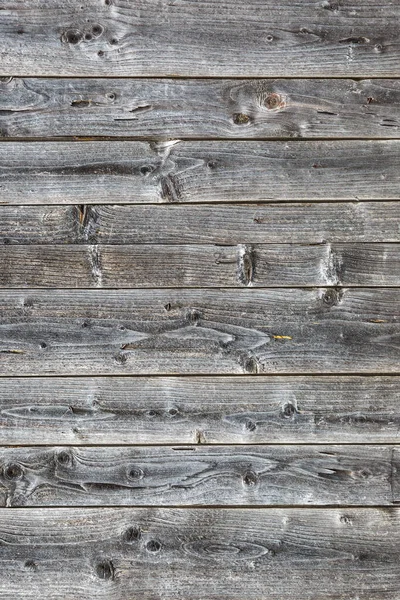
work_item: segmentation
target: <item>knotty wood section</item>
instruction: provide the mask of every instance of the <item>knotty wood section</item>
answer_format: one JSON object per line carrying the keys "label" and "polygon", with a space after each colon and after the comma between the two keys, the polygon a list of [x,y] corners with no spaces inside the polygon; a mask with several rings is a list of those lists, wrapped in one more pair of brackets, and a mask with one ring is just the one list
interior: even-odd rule
{"label": "knotty wood section", "polygon": [[245,286],[264,287],[344,285],[351,286],[400,286],[400,244],[375,244],[357,244],[285,245],[281,244],[224,246],[198,245],[185,246],[165,245],[103,246],[98,245],[78,246],[0,246],[0,261],[2,268],[0,275],[0,287],[61,288],[119,287],[128,288],[160,288],[241,287]]}
{"label": "knotty wood section", "polygon": [[339,138],[399,138],[400,118],[400,85],[397,79],[368,80],[290,79],[261,80],[147,79],[74,79],[11,78],[0,80],[0,133],[2,137],[118,136],[192,138],[212,137],[225,138]]}
{"label": "knotty wood section", "polygon": [[258,0],[84,0],[0,0],[0,600],[399,600],[400,586],[400,412],[400,156],[399,1],[316,0],[309,2]]}
{"label": "knotty wood section", "polygon": [[171,374],[343,373],[399,373],[399,289],[319,289],[258,290],[254,289],[228,290],[152,290],[148,291],[106,290],[71,291],[66,290],[4,291],[0,293],[0,375]]}
{"label": "knotty wood section", "polygon": [[[81,447],[11,448],[0,448],[0,462],[4,465],[0,480],[0,506],[33,506],[178,505],[182,506],[243,505],[391,505],[394,499],[399,501],[399,475],[392,465],[392,453],[397,451],[388,446],[240,446],[197,446],[159,447],[118,447],[100,448]],[[392,494],[396,485],[396,499]]]}
{"label": "knotty wood section", "polygon": [[45,580],[47,597],[58,600],[97,598],[118,599],[134,597],[199,600],[205,599],[259,600],[267,594],[273,600],[289,599],[310,600],[328,597],[334,593],[337,598],[354,598],[362,592],[363,600],[393,600],[397,597],[400,581],[398,565],[398,549],[400,542],[399,508],[383,507],[378,509],[350,508],[310,509],[188,509],[156,508],[68,509],[0,509],[0,538],[2,542],[2,555],[7,568],[0,571],[0,598],[19,597],[32,600],[41,597]]}
{"label": "knotty wood section", "polygon": [[0,204],[66,204],[143,203],[262,201],[325,200],[384,200],[397,199],[400,192],[400,141],[308,141],[301,142],[191,141],[181,142],[175,140],[155,143],[139,142],[8,142],[0,145]]}
{"label": "knotty wood section", "polygon": [[271,0],[242,2],[238,0],[228,0],[225,4],[193,0],[165,2],[150,0],[144,4],[139,0],[87,0],[79,6],[72,0],[47,0],[46,5],[30,4],[20,1],[2,0],[3,15],[0,28],[0,49],[3,75],[100,76],[224,76],[266,77],[301,76],[397,77],[400,54],[398,44],[398,3],[377,3],[372,0],[365,0],[362,4],[329,0],[295,4],[290,0],[285,0],[277,4]]}
{"label": "knotty wood section", "polygon": [[1,378],[0,383],[0,424],[3,443],[12,445],[57,444],[186,444],[341,443],[362,443],[397,444],[400,424],[398,409],[400,398],[400,378],[396,376],[294,376],[214,377],[99,377]]}
{"label": "knotty wood section", "polygon": [[241,204],[205,205],[185,204],[151,205],[5,206],[0,206],[0,244],[55,244],[64,246],[68,244],[96,243],[116,245],[137,244],[211,244],[235,245],[240,244],[291,243],[314,244],[341,242],[354,244],[360,242],[400,242],[400,202],[356,202],[350,202],[267,204],[245,205]]}

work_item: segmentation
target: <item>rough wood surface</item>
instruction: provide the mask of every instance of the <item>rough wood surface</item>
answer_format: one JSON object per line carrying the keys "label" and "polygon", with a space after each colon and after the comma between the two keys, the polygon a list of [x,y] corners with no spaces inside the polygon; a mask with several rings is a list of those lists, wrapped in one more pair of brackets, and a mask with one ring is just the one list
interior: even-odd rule
{"label": "rough wood surface", "polygon": [[400,202],[359,202],[299,203],[242,205],[238,204],[214,205],[125,205],[9,206],[0,206],[0,244],[80,244],[84,243],[119,244],[200,244],[208,243],[230,245],[242,244],[287,243],[304,243],[308,244],[342,242],[400,242]]}
{"label": "rough wood surface", "polygon": [[283,244],[222,246],[208,245],[145,245],[113,246],[109,245],[33,246],[0,246],[0,288],[17,288],[149,288],[252,287],[319,286],[332,285],[361,286],[400,286],[400,244],[375,244],[327,244],[311,245]]}
{"label": "rough wood surface", "polygon": [[399,309],[400,289],[307,289],[258,290],[254,289],[220,290],[152,290],[148,291],[106,290],[69,291],[65,290],[5,291],[0,292],[0,375],[163,374],[351,373],[399,373],[399,344],[400,334]]}
{"label": "rough wood surface", "polygon": [[302,376],[214,377],[154,377],[0,378],[0,426],[3,444],[18,445],[51,444],[191,444],[218,443],[243,444],[266,443],[379,443],[396,444],[399,440],[400,418],[398,408],[400,401],[400,378],[396,376]]}
{"label": "rough wood surface", "polygon": [[248,142],[244,141],[173,141],[152,143],[140,142],[8,142],[0,145],[0,204],[64,204],[210,202],[289,200],[349,200],[398,199],[400,192],[400,141],[343,140],[339,141]]}
{"label": "rough wood surface", "polygon": [[43,597],[43,582],[47,600],[86,600],[90,599],[127,600],[134,598],[204,600],[259,600],[264,597],[270,600],[310,600],[332,598],[343,600],[360,597],[364,600],[397,600],[400,583],[399,567],[400,521],[398,507],[377,508],[237,509],[114,508],[106,509],[0,509],[0,538],[2,542],[2,568],[0,572],[0,599],[5,600],[15,599],[32,600]]}
{"label": "rough wood surface", "polygon": [[86,0],[80,4],[73,0],[47,0],[45,4],[20,0],[2,0],[1,6],[3,13],[0,28],[0,52],[3,75],[144,76],[272,76],[354,76],[397,76],[400,54],[398,42],[399,7],[397,2],[376,3],[372,0],[362,2],[327,0],[309,3],[294,3],[289,0],[279,2],[251,0],[245,3],[235,0],[229,0],[223,3],[193,0],[179,1],[149,0],[144,3],[139,0]]}
{"label": "rough wood surface", "polygon": [[399,138],[400,118],[400,82],[394,79],[372,80],[287,79],[267,80],[91,79],[64,79],[4,78],[0,83],[0,135],[4,137],[114,136],[132,136],[146,138],[157,136],[168,136],[182,138],[216,137],[225,138],[289,138],[293,137],[318,138],[340,137],[367,138]]}
{"label": "rough wood surface", "polygon": [[295,446],[182,446],[172,447],[94,447],[0,448],[0,463],[3,467],[0,477],[0,506],[14,507],[27,506],[97,506],[120,505],[145,506],[198,505],[204,506],[335,505],[389,505],[400,501],[399,488],[400,474],[392,463],[392,454],[399,451],[391,446]]}

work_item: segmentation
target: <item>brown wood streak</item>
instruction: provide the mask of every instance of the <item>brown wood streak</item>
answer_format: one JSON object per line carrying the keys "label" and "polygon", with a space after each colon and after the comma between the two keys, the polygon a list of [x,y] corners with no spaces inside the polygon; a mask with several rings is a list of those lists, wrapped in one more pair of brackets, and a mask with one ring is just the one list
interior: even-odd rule
{"label": "brown wood streak", "polygon": [[399,198],[400,178],[398,166],[400,154],[400,140],[364,141],[360,140],[285,142],[269,141],[185,141],[171,140],[153,143],[127,141],[67,142],[9,142],[0,145],[0,204],[76,204],[126,203],[229,202],[235,201],[244,202],[309,200],[387,200]]}
{"label": "brown wood streak", "polygon": [[224,4],[194,0],[165,2],[150,0],[144,5],[138,0],[88,0],[78,8],[74,0],[65,0],[61,6],[57,0],[47,0],[46,6],[2,0],[3,15],[0,28],[2,71],[5,75],[138,76],[268,76],[272,77],[293,76],[397,77],[399,56],[397,23],[399,12],[397,3],[381,3],[378,8],[373,0],[365,0],[361,5],[330,0],[295,4],[289,0],[283,0],[278,4],[272,0],[243,2],[231,0]]}
{"label": "brown wood streak", "polygon": [[224,443],[243,444],[266,443],[397,443],[400,424],[398,409],[400,398],[400,378],[396,376],[260,376],[253,378],[215,377],[96,377],[5,378],[0,381],[0,425],[3,444],[20,445],[45,444],[185,444]]}
{"label": "brown wood streak", "polygon": [[44,580],[46,584],[46,597],[56,600],[66,600],[152,598],[199,600],[210,598],[214,600],[258,600],[265,597],[272,600],[312,600],[334,596],[341,599],[354,598],[361,592],[364,600],[393,600],[397,598],[400,581],[398,565],[400,540],[399,509],[391,507],[374,508],[264,509],[184,509],[114,508],[108,509],[0,509],[0,535],[3,566],[0,572],[0,597],[32,599],[42,597]]}
{"label": "brown wood streak", "polygon": [[347,138],[398,138],[400,123],[400,85],[397,79],[370,80],[288,79],[241,80],[167,79],[79,79],[5,78],[0,84],[0,135],[4,137],[121,136],[148,138],[163,136],[182,138],[218,137],[223,138]]}
{"label": "brown wood streak", "polygon": [[285,244],[221,246],[209,245],[122,245],[20,246],[0,246],[0,261],[2,268],[0,275],[0,287],[9,288],[88,288],[92,287],[113,288],[149,288],[248,287],[323,286],[327,285],[366,286],[400,286],[400,244],[356,244],[284,245]]}
{"label": "brown wood streak", "polygon": [[186,205],[140,205],[0,206],[0,243],[29,245],[99,243],[103,245],[152,244],[213,244],[234,245],[238,244],[293,243],[302,244],[343,243],[400,242],[400,205],[399,201],[387,202],[372,202],[286,203],[282,205],[272,203],[244,204]]}
{"label": "brown wood streak", "polygon": [[43,506],[172,505],[188,506],[239,505],[392,505],[392,449],[387,446],[283,446],[194,446],[161,447],[94,447],[0,448],[0,506]]}
{"label": "brown wood streak", "polygon": [[4,291],[0,293],[1,334],[0,343],[1,374],[5,375],[144,374],[181,374],[334,373],[398,373],[399,328],[398,315],[399,289],[321,289],[248,290],[113,290],[70,291],[66,290]]}

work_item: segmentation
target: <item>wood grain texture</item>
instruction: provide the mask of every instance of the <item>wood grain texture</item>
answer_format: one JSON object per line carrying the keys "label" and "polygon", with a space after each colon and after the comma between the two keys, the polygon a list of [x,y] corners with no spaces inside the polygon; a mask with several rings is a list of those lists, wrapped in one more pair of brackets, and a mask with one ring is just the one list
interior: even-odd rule
{"label": "wood grain texture", "polygon": [[0,448],[0,506],[97,506],[120,505],[144,506],[199,505],[203,506],[342,505],[391,505],[400,499],[398,492],[400,474],[392,465],[392,453],[398,450],[389,446],[295,446],[196,446],[160,447],[94,447]]}
{"label": "wood grain texture", "polygon": [[69,244],[96,243],[116,245],[125,244],[203,244],[207,243],[230,245],[243,244],[290,243],[316,244],[321,243],[400,242],[400,202],[350,202],[266,204],[244,205],[239,204],[189,205],[127,205],[0,206],[0,244]]}
{"label": "wood grain texture", "polygon": [[333,443],[379,443],[396,444],[399,440],[400,418],[398,408],[400,401],[400,378],[396,376],[301,376],[215,377],[99,377],[4,378],[0,379],[0,426],[2,443],[11,445],[58,444],[187,444]]}
{"label": "wood grain texture", "polygon": [[189,0],[185,2],[150,0],[144,4],[139,0],[88,0],[80,5],[73,1],[48,0],[45,6],[35,3],[26,5],[22,0],[2,0],[3,15],[0,30],[2,69],[3,75],[144,76],[259,76],[263,77],[302,76],[380,76],[395,77],[399,75],[398,64],[400,55],[398,37],[399,8],[397,2],[377,4],[372,0],[365,0],[361,5],[348,0],[337,2],[331,0],[294,4],[289,0],[279,2],[250,0],[244,4],[236,0],[230,0],[224,3]]}
{"label": "wood grain texture", "polygon": [[66,79],[4,78],[0,83],[0,133],[1,137],[126,136],[144,138],[159,136],[186,138],[216,137],[223,138],[289,138],[293,137],[318,138],[395,138],[399,136],[400,120],[400,83],[397,79],[369,80],[289,79],[266,80],[138,79]]}
{"label": "wood grain texture", "polygon": [[265,287],[345,285],[350,286],[400,286],[400,244],[329,244],[311,245],[283,244],[222,246],[208,245],[145,245],[113,246],[109,245],[33,246],[0,246],[0,287],[7,288],[136,288]]}
{"label": "wood grain texture", "polygon": [[0,145],[0,204],[69,204],[203,202],[319,200],[349,200],[398,199],[400,194],[400,140],[370,141],[274,142],[216,141],[181,142],[175,141],[153,143],[137,142],[9,142]]}
{"label": "wood grain texture", "polygon": [[3,564],[0,574],[0,599],[33,600],[43,596],[43,582],[46,581],[46,598],[53,600],[83,600],[98,598],[112,600],[126,600],[138,597],[142,598],[202,600],[206,598],[213,600],[259,600],[266,597],[270,600],[312,600],[331,597],[340,600],[361,597],[365,600],[397,600],[400,583],[398,564],[400,537],[399,509],[392,507],[379,508],[235,509],[157,509],[123,508],[101,509],[1,509],[0,514],[0,534]]}
{"label": "wood grain texture", "polygon": [[153,290],[147,291],[107,290],[68,291],[64,290],[6,291],[0,292],[0,375],[168,374],[347,373],[399,373],[399,305],[400,291],[396,289],[320,289],[255,290]]}

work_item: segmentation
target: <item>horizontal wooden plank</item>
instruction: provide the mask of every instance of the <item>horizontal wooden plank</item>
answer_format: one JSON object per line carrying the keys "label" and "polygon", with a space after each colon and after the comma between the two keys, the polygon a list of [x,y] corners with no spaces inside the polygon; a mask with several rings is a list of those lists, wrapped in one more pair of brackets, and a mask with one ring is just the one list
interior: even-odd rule
{"label": "horizontal wooden plank", "polygon": [[239,204],[189,205],[137,205],[0,206],[0,244],[80,244],[89,242],[95,244],[171,244],[210,243],[231,245],[240,244],[286,243],[361,242],[400,242],[400,202],[356,202],[302,203],[243,205]]}
{"label": "horizontal wooden plank", "polygon": [[287,79],[268,80],[138,79],[68,79],[4,78],[0,83],[0,133],[2,137],[114,136],[193,138],[205,137],[234,138],[289,138],[293,137],[324,138],[352,137],[357,138],[394,138],[399,136],[400,120],[400,81],[395,79],[371,80]]}
{"label": "horizontal wooden plank", "polygon": [[2,57],[2,73],[6,75],[141,76],[272,76],[397,76],[400,53],[398,43],[398,28],[399,8],[397,2],[376,4],[373,0],[365,0],[362,4],[345,1],[324,0],[317,3],[293,3],[289,0],[279,2],[250,0],[244,4],[238,0],[230,0],[224,3],[189,0],[184,2],[151,0],[144,5],[140,0],[87,0],[80,6],[73,0],[47,0],[46,5],[18,1],[2,0],[3,14],[0,29],[0,53]]}
{"label": "horizontal wooden plank", "polygon": [[148,291],[106,290],[69,291],[65,290],[0,291],[0,375],[154,374],[359,373],[399,373],[399,289],[320,289],[259,290],[255,289],[219,290],[152,290]]}
{"label": "horizontal wooden plank", "polygon": [[125,203],[202,202],[317,200],[329,200],[398,199],[400,194],[400,140],[380,141],[337,141],[247,142],[243,141],[185,142],[172,141],[155,143],[137,142],[9,142],[0,145],[0,204],[80,204]]}
{"label": "horizontal wooden plank", "polygon": [[331,597],[342,600],[359,597],[365,600],[397,600],[400,587],[399,568],[400,520],[398,507],[379,508],[233,509],[112,508],[98,509],[1,509],[0,514],[0,538],[2,542],[2,568],[0,572],[0,597],[31,600],[43,597],[43,584],[45,580],[47,598],[63,600],[97,598],[128,600],[132,598],[151,598],[201,600],[208,598],[215,600],[259,600],[266,597],[270,600],[312,600]]}
{"label": "horizontal wooden plank", "polygon": [[232,443],[237,444],[272,443],[397,443],[399,427],[400,378],[393,376],[282,376],[264,376],[252,377],[102,377],[6,378],[0,379],[0,429],[2,443],[11,445],[58,444],[175,444]]}
{"label": "horizontal wooden plank", "polygon": [[0,506],[98,506],[121,505],[181,506],[200,505],[204,506],[343,505],[391,505],[400,499],[398,492],[400,474],[392,465],[392,454],[398,450],[390,446],[284,446],[196,446],[161,447],[88,447],[0,448],[0,462],[3,466],[0,482]]}
{"label": "horizontal wooden plank", "polygon": [[31,246],[0,246],[0,287],[7,288],[94,288],[149,288],[244,287],[265,287],[345,285],[350,286],[400,286],[400,244],[326,244],[312,245],[284,244],[221,246],[209,245],[145,245],[113,246],[109,245]]}

